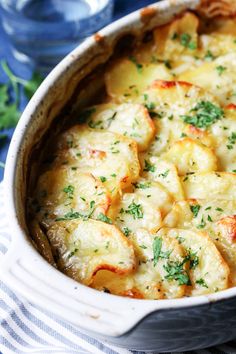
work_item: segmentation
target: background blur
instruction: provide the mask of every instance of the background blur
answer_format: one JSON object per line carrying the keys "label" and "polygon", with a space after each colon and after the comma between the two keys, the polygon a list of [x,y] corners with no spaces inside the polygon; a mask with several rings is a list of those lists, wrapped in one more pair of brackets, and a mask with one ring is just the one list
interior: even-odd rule
{"label": "background blur", "polygon": [[[16,113],[13,105],[8,105],[6,89],[8,90],[8,94],[12,96],[13,102],[15,98],[14,88],[14,84],[16,81],[14,75],[19,78],[22,78],[26,80],[30,80],[33,74],[30,66],[17,61],[12,55],[10,49],[8,37],[4,32],[2,25],[2,18],[0,24],[0,61],[6,63],[5,72],[1,66],[0,68],[0,182],[3,178],[4,170],[4,164],[12,135],[14,131],[14,127],[8,128],[4,128],[8,125],[7,123],[12,120],[17,121]],[[155,2],[150,0],[115,0],[115,4],[113,17],[113,21],[135,10]],[[23,111],[28,101],[28,98],[33,92],[40,80],[35,80],[29,86],[29,94],[25,95],[25,91],[19,84],[19,111]],[[9,75],[6,74],[6,68],[10,68],[10,85],[6,86],[6,83],[9,83]],[[10,125],[14,125],[14,122]],[[16,118],[13,119],[14,115]]]}

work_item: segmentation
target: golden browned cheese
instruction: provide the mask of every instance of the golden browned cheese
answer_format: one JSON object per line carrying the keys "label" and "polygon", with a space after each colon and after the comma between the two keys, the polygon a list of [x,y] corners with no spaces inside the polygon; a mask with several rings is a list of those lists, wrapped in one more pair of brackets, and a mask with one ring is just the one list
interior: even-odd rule
{"label": "golden browned cheese", "polygon": [[[78,114],[78,123],[58,136],[53,146],[54,158],[49,167],[39,176],[34,193],[29,202],[31,220],[30,231],[38,249],[50,263],[75,280],[98,290],[132,298],[160,300],[203,295],[223,290],[236,285],[236,29],[235,20],[220,18],[207,26],[193,12],[186,12],[168,24],[155,29],[149,42],[141,44],[129,54],[113,60],[106,68],[104,75],[105,91],[104,100],[94,102]],[[211,13],[218,9],[211,7]]]}

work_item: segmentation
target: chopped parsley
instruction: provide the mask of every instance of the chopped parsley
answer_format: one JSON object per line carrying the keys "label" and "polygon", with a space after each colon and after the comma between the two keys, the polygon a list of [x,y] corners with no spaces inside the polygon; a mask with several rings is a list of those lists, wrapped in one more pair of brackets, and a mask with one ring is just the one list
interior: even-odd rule
{"label": "chopped parsley", "polygon": [[56,221],[60,221],[71,220],[81,218],[85,218],[87,217],[78,212],[74,211],[71,208],[71,211],[67,213],[62,217],[56,218]]}
{"label": "chopped parsley", "polygon": [[221,208],[218,207],[214,210],[221,212],[225,211]]}
{"label": "chopped parsley", "polygon": [[220,65],[216,67],[217,73],[218,71],[219,76],[221,76],[227,68],[228,67],[221,66],[223,65]]}
{"label": "chopped parsley", "polygon": [[155,237],[155,238],[153,242],[152,249],[153,247],[153,256],[154,268],[157,265],[159,258],[164,259],[168,259],[172,251],[168,251],[164,252],[160,249],[162,249],[162,239],[159,237]]}
{"label": "chopped parsley", "polygon": [[70,253],[68,256],[68,258],[70,258],[75,255],[75,254],[78,250],[78,248],[76,248],[71,252]]}
{"label": "chopped parsley", "polygon": [[222,109],[219,107],[208,101],[200,101],[195,107],[190,110],[190,113],[193,113],[193,115],[184,115],[180,116],[183,120],[184,122],[192,125],[199,128],[203,128],[203,129],[207,128],[217,121],[217,120],[221,119],[224,113]]}
{"label": "chopped parsley", "polygon": [[208,214],[207,219],[209,222],[213,222],[213,221],[210,215],[209,216]]}
{"label": "chopped parsley", "polygon": [[159,174],[158,177],[166,178],[168,176],[169,172],[169,170],[167,170],[164,172]]}
{"label": "chopped parsley", "polygon": [[193,217],[196,218],[198,214],[201,207],[200,205],[192,205],[191,204],[190,209],[193,214]]}
{"label": "chopped parsley", "polygon": [[127,211],[126,209],[125,212],[127,214],[129,214],[133,216],[133,219],[139,219],[143,218],[143,209],[141,205],[142,204],[137,204],[133,201],[128,207]]}
{"label": "chopped parsley", "polygon": [[187,259],[186,260],[190,262],[190,269],[195,269],[199,264],[199,257],[197,256],[197,252],[193,252],[190,248],[188,251],[188,255],[186,257]]}
{"label": "chopped parsley", "polygon": [[203,278],[199,278],[201,279],[196,280],[196,283],[202,286],[203,287],[208,288],[208,286]]}
{"label": "chopped parsley", "polygon": [[102,176],[98,177],[100,178],[101,182],[105,182],[107,180],[106,177]]}
{"label": "chopped parsley", "polygon": [[88,122],[88,126],[93,129],[99,128],[103,129],[102,123],[104,123],[100,120],[96,122],[95,120],[95,122],[91,120],[91,121]]}
{"label": "chopped parsley", "polygon": [[186,262],[185,258],[182,262],[176,261],[168,261],[166,265],[163,265],[163,268],[166,270],[167,274],[165,277],[165,279],[169,280],[173,280],[178,281],[178,284],[181,285],[191,285],[191,282],[189,276],[187,272],[183,267]]}
{"label": "chopped parsley", "polygon": [[153,242],[153,257],[154,267],[156,266],[158,261],[160,257],[162,245],[162,239],[159,237],[155,237],[154,241]]}
{"label": "chopped parsley", "polygon": [[63,193],[64,191],[68,196],[69,199],[73,199],[73,195],[74,193],[75,187],[71,185],[69,185],[63,189]]}
{"label": "chopped parsley", "polygon": [[198,225],[197,226],[198,229],[201,229],[205,227],[206,226],[206,222],[204,220],[202,216],[200,224]]}
{"label": "chopped parsley", "polygon": [[137,69],[138,73],[142,73],[143,67],[143,65],[137,62],[137,60],[134,56],[130,56],[129,59],[134,65],[135,63],[135,65]]}
{"label": "chopped parsley", "polygon": [[131,231],[128,227],[124,227],[123,230],[124,235],[127,237],[130,235]]}
{"label": "chopped parsley", "polygon": [[180,41],[181,45],[182,45],[186,48],[193,50],[197,48],[197,46],[196,42],[191,41],[192,37],[188,33],[184,33],[180,35]]}
{"label": "chopped parsley", "polygon": [[151,102],[147,102],[145,105],[145,106],[148,110],[149,111],[153,111],[155,108],[155,103]]}
{"label": "chopped parsley", "polygon": [[104,214],[103,213],[99,213],[98,217],[97,215],[97,220],[102,221],[109,224],[112,224],[112,220]]}
{"label": "chopped parsley", "polygon": [[136,183],[134,184],[135,188],[140,189],[146,189],[150,188],[151,184],[151,182],[146,182],[144,183]]}
{"label": "chopped parsley", "polygon": [[206,59],[204,60],[211,61],[215,59],[215,57],[210,50],[208,50],[204,58]]}
{"label": "chopped parsley", "polygon": [[143,161],[145,162],[144,171],[146,171],[155,172],[156,168],[154,164],[152,164],[146,160]]}
{"label": "chopped parsley", "polygon": [[235,145],[236,141],[236,132],[232,132],[230,136],[228,138],[229,144],[227,146],[228,149],[233,149],[233,145]]}

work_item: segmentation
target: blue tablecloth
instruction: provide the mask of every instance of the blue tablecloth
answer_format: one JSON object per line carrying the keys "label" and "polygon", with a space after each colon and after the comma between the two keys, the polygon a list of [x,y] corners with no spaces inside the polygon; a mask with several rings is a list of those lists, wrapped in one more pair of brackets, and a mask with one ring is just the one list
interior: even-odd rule
{"label": "blue tablecloth", "polygon": [[[28,67],[18,62],[12,57],[9,44],[8,39],[3,30],[0,21],[0,60],[6,59],[9,65],[16,75],[25,78],[30,78],[31,74],[31,68]],[[118,19],[126,14],[144,6],[154,2],[153,0],[115,0],[114,19]],[[0,142],[0,161],[4,162],[6,158],[7,153],[11,137],[13,133],[14,129],[9,129],[11,130],[3,131],[3,133],[6,133],[8,137],[6,143],[4,140],[4,144]],[[4,82],[7,78],[0,68],[0,82]],[[22,95],[21,102],[21,109],[22,111],[27,103],[24,97]],[[0,182],[3,178],[4,171],[0,166]]]}

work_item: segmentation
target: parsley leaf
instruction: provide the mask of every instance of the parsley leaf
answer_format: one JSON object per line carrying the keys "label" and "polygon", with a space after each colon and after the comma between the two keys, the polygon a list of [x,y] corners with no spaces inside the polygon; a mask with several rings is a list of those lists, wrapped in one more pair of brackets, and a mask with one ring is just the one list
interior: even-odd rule
{"label": "parsley leaf", "polygon": [[210,50],[208,50],[204,58],[206,59],[204,60],[211,61],[215,59],[215,57]]}
{"label": "parsley leaf", "polygon": [[193,217],[196,218],[198,214],[201,207],[200,205],[192,205],[191,204],[190,209],[193,214]]}
{"label": "parsley leaf", "polygon": [[124,227],[123,232],[126,237],[130,235],[131,231],[128,227]]}
{"label": "parsley leaf", "polygon": [[133,219],[139,219],[143,218],[143,210],[141,204],[137,204],[134,202],[132,202],[128,207],[127,211],[126,209],[125,212],[127,214],[129,214],[133,216]]}
{"label": "parsley leaf", "polygon": [[218,72],[218,73],[220,77],[223,73],[223,72],[228,68],[221,65],[220,65],[216,67],[216,69]]}
{"label": "parsley leaf", "polygon": [[159,237],[155,237],[154,241],[153,242],[153,253],[154,257],[153,259],[154,263],[154,267],[156,266],[160,256],[162,245],[162,239]]}
{"label": "parsley leaf", "polygon": [[177,262],[170,261],[165,265],[163,265],[163,268],[166,270],[167,274],[165,277],[165,279],[169,280],[173,280],[178,281],[178,284],[181,285],[191,285],[191,282],[189,276],[187,272],[183,267],[186,262],[185,258],[182,262],[176,261]]}
{"label": "parsley leaf", "polygon": [[221,119],[224,113],[222,109],[208,101],[201,101],[192,109],[191,108],[190,113],[193,113],[193,115],[184,115],[180,116],[183,120],[184,122],[203,129],[207,128],[217,121],[217,120]]}
{"label": "parsley leaf", "polygon": [[153,247],[153,257],[154,267],[156,266],[159,259],[160,258],[164,259],[168,259],[172,251],[168,251],[164,252],[161,251],[162,247],[162,239],[159,237],[155,237],[154,241],[153,242],[152,249]]}
{"label": "parsley leaf", "polygon": [[155,172],[156,168],[154,164],[152,164],[146,160],[143,162],[145,162],[144,171],[146,171]]}
{"label": "parsley leaf", "polygon": [[197,48],[197,44],[195,42],[191,41],[192,37],[187,33],[182,33],[180,37],[180,41],[181,45],[182,45],[186,48],[193,50]]}
{"label": "parsley leaf", "polygon": [[199,278],[201,279],[196,280],[196,283],[202,286],[203,287],[208,288],[208,286],[203,278]]}
{"label": "parsley leaf", "polygon": [[104,214],[102,213],[101,213],[97,216],[97,220],[102,221],[109,224],[112,224],[112,220]]}
{"label": "parsley leaf", "polygon": [[142,73],[143,65],[137,62],[137,60],[134,56],[130,56],[129,59],[132,63],[134,63],[136,67],[138,72],[141,73]]}

